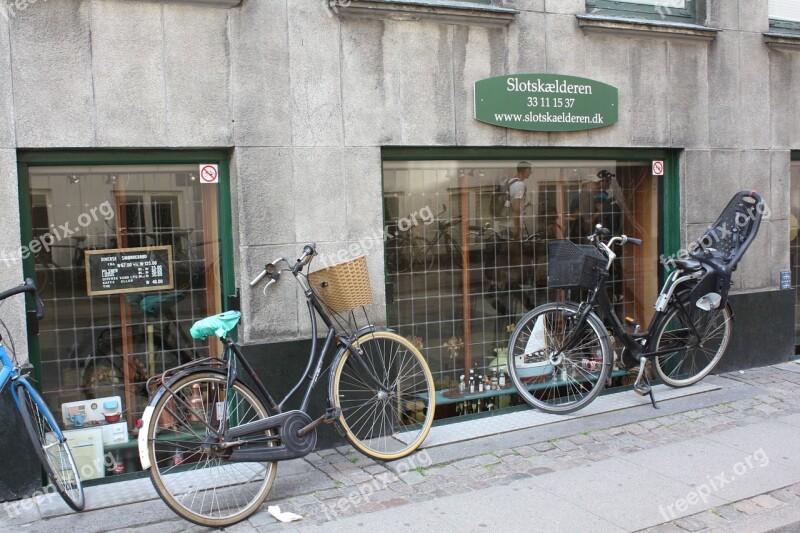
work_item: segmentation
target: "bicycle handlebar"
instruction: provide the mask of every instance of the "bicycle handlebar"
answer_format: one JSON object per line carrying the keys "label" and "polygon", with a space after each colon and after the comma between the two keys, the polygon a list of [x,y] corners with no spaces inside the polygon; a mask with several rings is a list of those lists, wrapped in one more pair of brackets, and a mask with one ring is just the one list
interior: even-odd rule
{"label": "bicycle handlebar", "polygon": [[[270,263],[267,263],[264,268],[249,284],[252,287],[258,284],[265,276],[271,278],[265,289],[280,279],[281,270],[277,267],[280,263],[284,263],[288,266],[292,265],[288,259],[281,257]],[[310,243],[304,247],[300,257],[291,268],[292,273],[295,275],[313,259],[317,252],[315,243]]]}
{"label": "bicycle handlebar", "polygon": [[43,303],[34,282],[31,278],[26,278],[24,283],[21,285],[0,293],[0,300],[4,300],[12,296],[22,293],[30,293],[34,301],[36,312],[36,316],[38,320],[42,320],[45,316]]}

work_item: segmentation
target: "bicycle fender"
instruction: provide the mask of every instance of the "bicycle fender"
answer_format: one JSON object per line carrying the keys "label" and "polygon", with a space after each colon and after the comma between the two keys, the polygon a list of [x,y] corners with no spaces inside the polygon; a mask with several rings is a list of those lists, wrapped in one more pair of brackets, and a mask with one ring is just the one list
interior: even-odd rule
{"label": "bicycle fender", "polygon": [[[155,405],[167,390],[166,386],[162,384],[153,395],[144,411],[141,419],[142,423],[137,438],[137,444],[139,456],[142,468],[145,471],[151,467],[147,446],[148,442],[148,435],[147,431],[153,416]],[[180,379],[195,372],[214,372],[221,375],[225,375],[227,373],[217,368],[206,366],[196,367],[177,373],[166,385],[168,386]]]}
{"label": "bicycle fender", "polygon": [[148,428],[154,411],[154,405],[148,405],[145,409],[141,418],[142,422],[137,438],[137,442],[139,457],[143,472],[144,471],[148,471],[151,465],[148,455],[147,444],[147,432],[146,428]]}

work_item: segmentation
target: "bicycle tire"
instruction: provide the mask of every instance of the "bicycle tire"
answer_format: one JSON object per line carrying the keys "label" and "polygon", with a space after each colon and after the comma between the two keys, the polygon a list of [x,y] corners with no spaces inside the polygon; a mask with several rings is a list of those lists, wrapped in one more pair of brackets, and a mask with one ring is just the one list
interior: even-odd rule
{"label": "bicycle tire", "polygon": [[564,414],[576,411],[586,406],[599,395],[608,380],[613,362],[612,351],[604,325],[596,313],[590,312],[576,345],[562,352],[565,343],[573,339],[575,323],[580,315],[578,304],[566,302],[546,304],[535,308],[524,316],[516,327],[509,341],[507,365],[511,379],[519,394],[529,405],[551,414]]}
{"label": "bicycle tire", "polygon": [[159,396],[147,427],[147,453],[150,463],[150,477],[157,492],[168,506],[181,517],[195,524],[210,527],[226,527],[246,519],[256,511],[266,498],[274,482],[277,466],[274,461],[260,463],[228,462],[225,457],[230,451],[212,449],[213,437],[204,422],[213,427],[219,427],[220,398],[226,398],[231,427],[265,418],[269,415],[259,397],[241,382],[235,381],[231,390],[227,390],[226,374],[202,370],[184,376],[169,384],[169,389]]}
{"label": "bicycle tire", "polygon": [[[728,307],[705,311],[690,305],[686,307],[694,328],[703,338],[693,340],[693,345],[688,350],[655,357],[653,363],[656,373],[665,384],[677,388],[691,385],[699,381],[709,374],[722,358],[729,343],[731,334],[732,313]],[[687,335],[691,335],[691,329],[686,322],[687,317],[680,312],[681,308],[673,306],[658,326],[653,336],[655,351],[669,350],[676,342],[682,347],[687,344]]]}
{"label": "bicycle tire", "polygon": [[48,477],[58,492],[70,508],[76,511],[82,511],[85,506],[85,498],[81,479],[74,459],[65,439],[59,438],[59,432],[51,412],[45,407],[44,413],[39,407],[33,395],[43,402],[36,392],[32,392],[25,384],[18,382],[16,387],[20,410],[26,430],[34,445],[35,451]]}
{"label": "bicycle tire", "polygon": [[[338,421],[348,440],[355,448],[371,458],[386,461],[403,458],[415,451],[426,438],[433,422],[435,407],[435,392],[432,375],[421,353],[409,340],[387,330],[363,334],[352,345],[359,348],[369,369],[374,376],[366,375],[363,367],[353,359],[354,355],[349,349],[344,351],[334,364],[331,379],[330,399],[334,407],[341,408],[342,413]],[[376,376],[380,382],[378,386],[374,386]]]}

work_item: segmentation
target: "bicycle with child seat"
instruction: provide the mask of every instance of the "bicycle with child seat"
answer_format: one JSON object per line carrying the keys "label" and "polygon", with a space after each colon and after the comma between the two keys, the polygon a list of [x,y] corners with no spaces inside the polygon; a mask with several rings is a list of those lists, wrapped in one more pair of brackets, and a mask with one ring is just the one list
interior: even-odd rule
{"label": "bicycle with child seat", "polygon": [[[195,338],[217,335],[225,347],[223,359],[207,358],[178,367],[160,377],[161,384],[144,413],[138,440],[140,457],[158,493],[171,509],[187,520],[203,526],[224,527],[248,518],[263,503],[273,484],[278,461],[305,456],[315,448],[317,427],[323,423],[334,423],[357,450],[377,460],[395,460],[406,456],[418,448],[429,432],[434,417],[435,395],[432,375],[422,355],[411,342],[393,332],[370,325],[349,332],[334,315],[368,304],[371,298],[364,257],[311,273],[303,272],[317,252],[311,243],[293,265],[284,257],[269,263],[249,285],[255,286],[266,277],[270,279],[263,291],[278,281],[282,272],[290,272],[303,290],[311,322],[312,344],[307,365],[301,378],[279,404],[272,397],[229,334],[240,320],[240,312],[228,312],[196,322],[191,331]],[[314,420],[307,412],[310,396],[332,351],[327,411]],[[307,378],[309,382],[299,408],[285,411],[285,405]],[[317,352],[317,316],[328,328],[323,347]],[[357,288],[349,286],[353,277],[366,280],[368,296],[349,297],[355,292],[364,293],[364,283],[352,282]]]}
{"label": "bicycle with child seat", "polygon": [[[57,491],[71,508],[77,511],[83,510],[85,505],[84,493],[78,469],[63,433],[45,402],[28,379],[32,366],[18,364],[10,333],[6,328],[6,335],[10,344],[10,354],[0,336],[0,392],[10,381],[12,397],[21,415],[27,432],[47,476]],[[44,318],[44,307],[32,279],[26,279],[24,284],[0,293],[0,303],[13,295],[30,294],[35,302],[35,321],[29,321],[29,334],[39,333],[35,322]]]}
{"label": "bicycle with child seat", "polygon": [[610,231],[598,224],[587,245],[576,245],[567,239],[549,242],[548,287],[576,291],[583,296],[578,302],[564,301],[549,303],[535,308],[523,317],[511,335],[508,350],[508,370],[517,391],[528,404],[549,413],[564,414],[583,408],[596,398],[610,379],[615,353],[608,330],[622,346],[618,365],[627,369],[639,367],[633,390],[639,395],[649,395],[653,408],[657,406],[645,367],[650,361],[658,379],[672,387],[684,387],[698,382],[711,372],[723,356],[731,338],[733,311],[727,299],[732,273],[757,234],[765,204],[757,191],[743,191],[733,197],[717,220],[696,244],[688,248],[694,251],[686,258],[673,260],[675,269],[668,275],[655,304],[655,314],[644,332],[630,319],[626,319],[633,332],[628,330],[614,311],[606,286],[616,254],[612,249],[615,245],[642,244],[641,240],[622,235],[610,237]]}

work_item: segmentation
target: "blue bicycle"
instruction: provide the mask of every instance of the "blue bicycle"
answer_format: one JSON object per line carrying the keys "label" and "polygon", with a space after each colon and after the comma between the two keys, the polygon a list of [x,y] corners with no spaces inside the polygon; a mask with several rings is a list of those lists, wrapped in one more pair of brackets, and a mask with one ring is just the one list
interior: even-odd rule
{"label": "blue bicycle", "polygon": [[[26,429],[34,445],[35,450],[48,477],[58,492],[72,509],[79,511],[84,510],[85,502],[83,489],[76,465],[63,434],[43,399],[29,381],[28,376],[32,367],[28,365],[20,366],[17,361],[12,339],[5,325],[0,321],[9,339],[11,356],[6,348],[0,335],[0,392],[10,380],[12,397],[21,414]],[[44,307],[33,280],[27,278],[25,283],[0,294],[0,302],[14,295],[27,293],[31,295],[35,303],[37,321],[44,318]]]}

